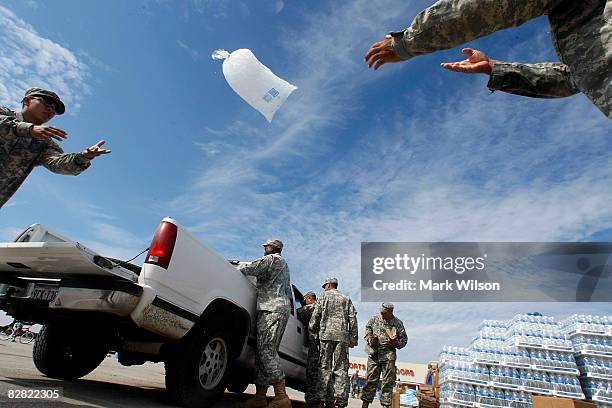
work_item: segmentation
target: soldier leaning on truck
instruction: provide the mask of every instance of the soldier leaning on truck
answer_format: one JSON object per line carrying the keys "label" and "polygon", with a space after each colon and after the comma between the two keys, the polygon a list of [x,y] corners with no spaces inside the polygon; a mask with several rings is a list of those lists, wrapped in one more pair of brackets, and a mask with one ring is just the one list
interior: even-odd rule
{"label": "soldier leaning on truck", "polygon": [[[325,291],[320,294],[311,318],[309,326],[309,335],[314,337],[313,341],[319,341],[320,347],[319,396],[319,405],[328,398],[328,389],[332,389],[334,398],[333,406],[337,408],[346,407],[348,403],[349,385],[348,371],[349,367],[349,349],[357,345],[358,341],[358,332],[356,311],[350,298],[341,293],[337,290],[338,282],[336,278],[327,278],[322,286]],[[328,406],[333,401],[325,401]]]}
{"label": "soldier leaning on truck", "polygon": [[401,32],[392,32],[384,39],[372,45],[365,57],[368,65],[377,69],[385,63],[397,62],[447,49],[509,27],[515,27],[540,16],[547,15],[555,48],[561,62],[533,64],[489,60],[481,53],[476,54],[469,48],[463,51],[470,57],[461,63],[441,64],[446,68],[462,72],[486,73],[490,75],[488,86],[491,91],[499,90],[514,94],[532,97],[549,98],[567,97],[582,91],[608,118],[612,118],[612,0],[441,0],[417,15],[410,27]]}
{"label": "soldier leaning on truck", "polygon": [[36,165],[41,165],[55,173],[67,175],[77,175],[89,167],[91,159],[111,152],[100,147],[106,142],[102,140],[80,153],[74,153],[66,154],[53,140],[61,141],[67,139],[67,133],[61,129],[44,125],[56,115],[62,115],[65,111],[65,106],[56,93],[40,88],[30,88],[26,92],[22,102],[22,112],[15,112],[0,106],[0,208],[8,201],[21,185]]}
{"label": "soldier leaning on truck", "polygon": [[[280,240],[276,239],[264,242],[264,256],[248,265],[241,266],[240,270],[244,275],[257,277],[257,324],[255,362],[255,375],[256,395],[239,406],[243,408],[291,408],[291,403],[285,391],[284,373],[282,369],[278,352],[279,346],[288,321],[291,308],[291,297],[290,277],[288,265],[281,255],[283,244]],[[275,396],[270,405],[267,404],[266,393],[270,384],[274,386]]]}
{"label": "soldier leaning on truck", "polygon": [[382,374],[382,382],[380,402],[383,407],[390,407],[392,403],[392,393],[396,378],[396,349],[402,349],[407,343],[407,336],[402,321],[393,315],[394,306],[390,303],[383,303],[380,312],[369,319],[366,325],[366,331],[365,338],[367,342],[365,350],[368,355],[366,382],[362,390],[362,408],[367,408],[373,400],[380,377]]}
{"label": "soldier leaning on truck", "polygon": [[[306,370],[306,389],[304,394],[305,408],[310,408],[315,407],[318,403],[319,399],[317,391],[318,383],[319,359],[319,344],[308,334],[308,350]],[[316,295],[313,291],[309,291],[303,295],[303,306],[297,309],[297,316],[304,326],[304,327],[308,328],[310,320],[316,304]]]}

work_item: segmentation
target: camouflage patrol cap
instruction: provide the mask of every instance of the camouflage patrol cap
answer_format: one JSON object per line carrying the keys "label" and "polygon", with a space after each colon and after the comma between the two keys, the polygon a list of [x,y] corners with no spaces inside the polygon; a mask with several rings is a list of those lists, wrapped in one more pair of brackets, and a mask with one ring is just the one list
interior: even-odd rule
{"label": "camouflage patrol cap", "polygon": [[280,250],[282,250],[284,245],[283,244],[281,240],[277,239],[271,239],[273,240],[268,240],[261,246],[266,246],[270,245],[275,247]]}
{"label": "camouflage patrol cap", "polygon": [[34,87],[27,90],[24,97],[43,96],[49,98],[53,100],[55,105],[55,113],[59,115],[63,114],[65,111],[65,106],[64,104],[56,93],[42,88]]}
{"label": "camouflage patrol cap", "polygon": [[381,305],[381,312],[391,311],[391,313],[394,309],[394,307],[393,303],[387,302],[386,302]]}
{"label": "camouflage patrol cap", "polygon": [[303,295],[303,298],[309,297],[310,296],[316,298],[316,295],[314,291],[311,290],[307,292]]}
{"label": "camouflage patrol cap", "polygon": [[324,282],[322,286],[322,288],[326,288],[324,287],[329,283],[336,284],[337,286],[338,282],[337,278],[333,277],[328,277]]}

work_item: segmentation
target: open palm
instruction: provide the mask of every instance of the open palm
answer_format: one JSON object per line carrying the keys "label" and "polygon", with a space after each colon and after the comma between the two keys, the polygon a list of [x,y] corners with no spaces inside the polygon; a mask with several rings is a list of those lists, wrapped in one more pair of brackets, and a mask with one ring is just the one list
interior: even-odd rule
{"label": "open palm", "polygon": [[440,64],[442,67],[456,72],[471,73],[478,73],[491,74],[492,70],[492,61],[481,51],[469,48],[465,48],[461,51],[469,57],[463,61]]}

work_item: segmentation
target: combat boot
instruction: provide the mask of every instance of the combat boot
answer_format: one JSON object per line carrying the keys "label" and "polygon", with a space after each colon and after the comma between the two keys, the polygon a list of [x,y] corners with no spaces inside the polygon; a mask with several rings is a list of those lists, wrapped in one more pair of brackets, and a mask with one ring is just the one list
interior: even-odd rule
{"label": "combat boot", "polygon": [[368,408],[369,406],[369,402],[365,401],[363,401],[362,404],[362,408]]}
{"label": "combat boot", "polygon": [[281,380],[273,385],[274,387],[275,397],[268,406],[268,408],[291,408],[291,402],[286,392],[285,387],[285,381]]}
{"label": "combat boot", "polygon": [[266,399],[267,386],[262,386],[256,385],[256,392],[255,396],[242,403],[238,404],[238,408],[267,408],[267,397]]}

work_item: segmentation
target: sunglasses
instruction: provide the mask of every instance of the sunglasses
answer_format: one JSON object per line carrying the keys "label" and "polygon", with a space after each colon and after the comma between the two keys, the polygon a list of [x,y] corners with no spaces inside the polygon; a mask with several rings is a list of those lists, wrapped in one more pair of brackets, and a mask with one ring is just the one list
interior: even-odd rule
{"label": "sunglasses", "polygon": [[32,98],[40,101],[46,107],[51,107],[55,110],[53,111],[56,112],[56,104],[54,100],[52,98],[44,96],[37,96]]}

